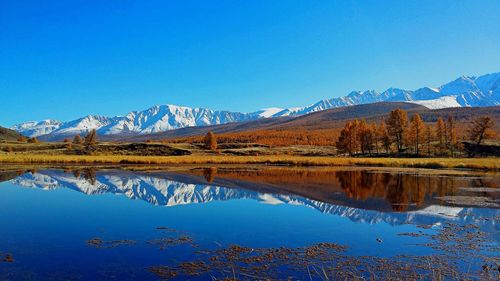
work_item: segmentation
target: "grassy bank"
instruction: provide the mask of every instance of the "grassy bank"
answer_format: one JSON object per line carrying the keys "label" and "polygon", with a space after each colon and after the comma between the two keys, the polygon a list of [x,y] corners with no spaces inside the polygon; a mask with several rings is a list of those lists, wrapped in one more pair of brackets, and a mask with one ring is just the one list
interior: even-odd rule
{"label": "grassy bank", "polygon": [[169,156],[142,156],[120,155],[54,155],[32,154],[0,154],[0,163],[7,164],[136,164],[159,165],[192,164],[268,164],[298,166],[373,166],[396,167],[433,168],[456,168],[479,169],[500,171],[500,158],[474,158],[470,159],[462,158],[359,158],[304,156],[272,155],[258,156],[205,155]]}

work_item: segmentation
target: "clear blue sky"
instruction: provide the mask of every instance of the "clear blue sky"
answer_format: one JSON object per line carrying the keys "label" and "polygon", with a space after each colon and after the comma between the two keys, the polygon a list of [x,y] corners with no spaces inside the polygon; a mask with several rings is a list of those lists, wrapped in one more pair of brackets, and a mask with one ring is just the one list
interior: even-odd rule
{"label": "clear blue sky", "polygon": [[413,89],[422,86],[438,86],[461,75],[477,75],[500,71],[500,0],[465,1],[461,0],[441,1],[267,1],[192,1],[188,0],[170,1],[92,1],[88,0],[16,1],[0,0],[0,88],[1,104],[0,125],[7,126],[24,121],[51,118],[69,120],[89,114],[120,115],[133,110],[142,110],[156,104],[173,104],[248,112],[271,106],[283,107],[307,105],[321,99],[341,96],[351,91],[368,89],[383,90],[389,87]]}

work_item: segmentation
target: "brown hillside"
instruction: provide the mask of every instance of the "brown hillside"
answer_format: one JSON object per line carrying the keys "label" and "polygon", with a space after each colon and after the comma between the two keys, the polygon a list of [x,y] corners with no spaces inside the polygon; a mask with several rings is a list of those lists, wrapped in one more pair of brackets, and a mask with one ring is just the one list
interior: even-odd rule
{"label": "brown hillside", "polygon": [[21,134],[13,130],[2,127],[0,127],[0,141],[14,141],[18,139],[23,136]]}
{"label": "brown hillside", "polygon": [[401,108],[410,111],[414,111],[425,110],[426,108],[418,105],[407,103],[399,103],[384,102],[378,103],[337,108],[331,109],[297,117],[286,117],[263,119],[253,121],[201,127],[189,127],[160,133],[138,136],[124,137],[119,140],[124,141],[134,141],[157,140],[205,135],[208,131],[212,131],[217,134],[247,132],[251,131],[274,130],[297,129],[306,130],[327,129],[325,130],[337,129],[343,125],[344,121],[356,118],[374,118],[382,116],[394,109]]}
{"label": "brown hillside", "polygon": [[348,120],[364,118],[369,122],[382,122],[390,111],[399,108],[408,111],[410,116],[417,111],[426,123],[435,122],[439,116],[445,118],[450,114],[459,124],[459,134],[464,135],[467,128],[472,119],[481,115],[490,115],[495,121],[495,131],[500,131],[500,106],[494,107],[454,108],[431,110],[421,106],[409,103],[397,103],[383,102],[372,104],[360,105],[331,109],[293,118],[289,117],[265,119],[250,122],[234,123],[214,126],[185,128],[156,134],[137,136],[120,139],[125,141],[165,140],[171,142],[200,142],[202,137],[210,130],[216,133],[220,143],[240,142],[245,143],[259,143],[269,145],[334,145],[340,130]]}

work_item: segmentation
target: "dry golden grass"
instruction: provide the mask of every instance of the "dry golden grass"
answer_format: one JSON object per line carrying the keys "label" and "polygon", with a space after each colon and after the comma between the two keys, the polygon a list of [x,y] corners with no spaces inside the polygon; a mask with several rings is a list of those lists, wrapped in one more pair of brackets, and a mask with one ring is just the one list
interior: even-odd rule
{"label": "dry golden grass", "polygon": [[268,164],[298,166],[372,166],[395,167],[430,168],[459,168],[492,170],[496,171],[500,170],[500,158],[443,158],[363,158],[292,156],[286,155],[244,156],[212,155],[167,156],[140,156],[118,155],[57,155],[5,153],[0,155],[0,163],[9,164],[97,164],[134,164],[157,165],[196,164]]}

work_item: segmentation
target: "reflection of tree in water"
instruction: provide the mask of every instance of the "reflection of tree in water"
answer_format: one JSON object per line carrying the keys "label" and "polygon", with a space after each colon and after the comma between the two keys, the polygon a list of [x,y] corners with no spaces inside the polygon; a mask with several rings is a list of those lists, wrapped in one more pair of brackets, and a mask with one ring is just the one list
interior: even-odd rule
{"label": "reflection of tree in water", "polygon": [[203,174],[207,182],[212,183],[214,180],[217,173],[217,168],[215,167],[211,167],[206,169],[203,171]]}
{"label": "reflection of tree in water", "polygon": [[369,198],[382,198],[389,201],[394,211],[400,212],[407,210],[408,206],[414,204],[417,206],[421,206],[427,198],[435,196],[441,196],[453,193],[454,189],[454,179],[449,177],[432,177],[428,176],[424,177],[416,174],[406,174],[374,173],[359,171],[338,171],[336,175],[347,197],[358,200],[365,200]]}
{"label": "reflection of tree in water", "polygon": [[32,173],[30,174],[34,175],[39,171],[35,168],[27,170],[27,172]]}
{"label": "reflection of tree in water", "polygon": [[[497,182],[486,180],[482,178],[477,178],[472,181],[473,185],[472,186],[480,187],[485,188],[497,188],[497,186],[498,182]],[[489,192],[485,191],[483,192],[479,192],[475,193],[479,196],[482,196],[491,198],[491,200],[496,201],[500,201],[500,192]]]}
{"label": "reflection of tree in water", "polygon": [[83,175],[83,178],[88,181],[91,185],[96,185],[97,180],[96,179],[96,169],[94,168],[85,168],[83,169],[77,169],[73,170],[73,173],[74,177],[78,179]]}
{"label": "reflection of tree in water", "polygon": [[[410,189],[414,186],[412,181],[407,179],[401,174],[395,174],[389,182],[387,186],[387,190],[386,199],[390,202],[392,207],[394,211],[397,211],[401,212],[406,210],[411,199],[409,193],[413,191]],[[421,198],[416,197],[415,200],[418,206],[424,201],[417,201]]]}
{"label": "reflection of tree in water", "polygon": [[20,176],[26,172],[23,170],[11,170],[9,171],[0,171],[0,183],[4,181],[7,181],[15,178],[19,176]]}
{"label": "reflection of tree in water", "polygon": [[[497,180],[488,178],[466,175],[427,173],[416,172],[412,174],[404,171],[396,171],[392,172],[372,170],[342,170],[294,169],[273,167],[268,169],[244,169],[240,170],[219,168],[217,172],[217,179],[231,179],[256,183],[275,188],[282,192],[296,194],[323,202],[339,202],[335,195],[338,191],[345,193],[346,197],[359,201],[364,201],[368,199],[382,199],[387,202],[393,210],[401,212],[425,206],[428,201],[439,203],[437,197],[441,197],[465,194],[459,187],[483,187],[487,186],[494,187],[498,186]],[[208,180],[212,178],[209,169],[201,170],[202,175]],[[495,195],[485,193],[483,196],[491,198]],[[477,195],[481,193],[473,192]]]}
{"label": "reflection of tree in water", "polygon": [[77,169],[75,170],[73,170],[73,174],[75,178],[79,179],[81,175],[81,170]]}
{"label": "reflection of tree in water", "polygon": [[[294,194],[318,201],[336,204],[347,198],[359,201],[364,201],[370,199],[382,199],[389,204],[383,204],[385,210],[389,205],[394,211],[403,212],[425,206],[427,202],[439,203],[437,197],[444,197],[456,195],[489,197],[494,200],[499,197],[500,193],[486,190],[465,191],[459,187],[485,187],[496,188],[499,182],[497,178],[486,178],[478,176],[464,176],[417,173],[411,174],[400,172],[391,172],[393,173],[365,170],[327,170],[278,168],[262,169],[246,169],[240,170],[232,168],[228,169],[224,168],[211,167],[195,170],[197,179],[201,176],[209,183],[213,183],[217,179],[226,184],[230,184],[233,180],[237,180],[232,186],[240,186],[242,182],[246,182],[244,188],[259,191],[273,193]],[[82,168],[69,167],[64,170],[65,173],[73,173],[74,177],[78,179],[82,178],[92,185],[97,185],[96,172],[96,167]],[[2,178],[10,179],[17,175],[11,171],[4,175],[0,174],[0,182]],[[37,173],[36,169],[35,170],[16,171],[22,173],[26,172]],[[338,193],[346,194],[339,198]]]}

